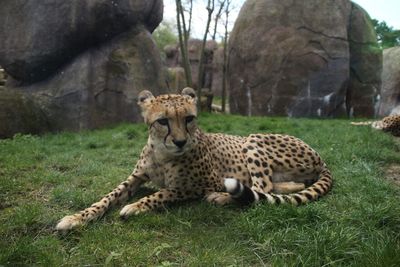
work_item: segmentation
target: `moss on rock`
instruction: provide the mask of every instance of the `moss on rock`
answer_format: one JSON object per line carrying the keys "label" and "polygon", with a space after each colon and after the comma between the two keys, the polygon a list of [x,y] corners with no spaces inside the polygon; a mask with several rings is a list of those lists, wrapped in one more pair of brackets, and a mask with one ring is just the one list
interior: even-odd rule
{"label": "moss on rock", "polygon": [[0,138],[5,138],[12,137],[16,133],[25,133],[38,134],[50,130],[49,124],[47,119],[41,108],[38,107],[33,100],[15,90],[11,90],[0,87]]}

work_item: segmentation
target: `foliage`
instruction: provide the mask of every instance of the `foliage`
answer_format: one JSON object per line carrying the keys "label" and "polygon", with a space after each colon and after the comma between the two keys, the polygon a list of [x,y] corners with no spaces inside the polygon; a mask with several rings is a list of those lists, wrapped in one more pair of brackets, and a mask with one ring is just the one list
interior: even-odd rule
{"label": "foliage", "polygon": [[396,30],[386,24],[385,20],[381,22],[375,19],[371,19],[374,27],[377,34],[377,36],[378,42],[383,49],[392,47],[400,45],[400,30]]}
{"label": "foliage", "polygon": [[[128,176],[146,140],[146,126],[142,124],[133,125],[127,124],[107,129],[77,133],[50,134],[41,137],[26,135],[17,135],[12,139],[0,141],[0,250],[0,266],[172,266],[394,266],[400,266],[400,190],[384,178],[383,168],[400,162],[400,147],[391,136],[367,127],[350,126],[348,120],[329,120],[246,117],[226,115],[202,114],[199,120],[203,129],[210,132],[223,132],[240,135],[246,135],[252,132],[271,132],[291,134],[304,140],[315,148],[327,162],[334,175],[334,188],[328,195],[313,203],[299,207],[266,205],[262,203],[249,207],[216,207],[201,201],[183,203],[169,207],[164,210],[141,215],[124,222],[118,218],[119,207],[113,209],[101,219],[64,236],[55,233],[54,228],[58,220],[65,215],[83,209],[111,190]],[[135,199],[154,190],[150,184],[139,192]]]}
{"label": "foliage", "polygon": [[176,26],[173,22],[165,20],[157,27],[157,28],[153,33],[153,37],[160,51],[164,51],[165,46],[170,45],[176,45],[178,40],[177,34],[175,30]]}

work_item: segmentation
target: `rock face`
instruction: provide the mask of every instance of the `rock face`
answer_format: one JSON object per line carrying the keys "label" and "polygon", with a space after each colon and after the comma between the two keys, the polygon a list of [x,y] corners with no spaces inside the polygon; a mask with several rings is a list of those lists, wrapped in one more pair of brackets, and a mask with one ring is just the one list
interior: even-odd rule
{"label": "rock face", "polygon": [[140,117],[135,98],[140,90],[147,89],[157,94],[166,91],[164,74],[159,53],[152,39],[150,32],[154,30],[162,19],[163,0],[118,0],[114,1],[104,0],[63,1],[53,0],[44,1],[24,0],[3,0],[0,12],[0,64],[9,75],[6,85],[7,89],[17,91],[32,99],[45,115],[51,128],[55,130],[74,130],[95,128],[122,121],[139,121]]}
{"label": "rock face", "polygon": [[347,109],[350,116],[363,117],[372,117],[378,114],[378,96],[380,92],[381,84],[382,60],[382,51],[377,45],[376,33],[368,15],[360,6],[352,3],[349,34],[348,38],[350,45],[350,83],[347,92]]}
{"label": "rock face", "polygon": [[212,64],[212,81],[211,88],[214,95],[219,97],[222,95],[223,79],[223,74],[224,54],[224,49],[223,47],[219,47],[218,49],[214,51],[213,59]]}
{"label": "rock face", "polygon": [[381,97],[380,101],[379,116],[383,117],[392,114],[400,114],[400,47],[392,47],[394,48],[385,49],[383,53],[383,60],[382,83]]}
{"label": "rock face", "polygon": [[359,116],[373,116],[375,112],[376,97],[379,93],[381,53],[377,46],[375,35],[367,14],[361,8],[347,0],[329,1],[310,0],[306,1],[276,0],[247,0],[241,10],[230,37],[228,81],[230,90],[230,112],[251,115],[310,116],[333,117],[350,115]]}
{"label": "rock face", "polygon": [[47,78],[52,73],[67,62],[87,49],[111,39],[115,36],[130,29],[132,25],[143,24],[152,32],[162,19],[163,1],[153,0],[117,0],[113,1],[103,0],[64,1],[54,0],[41,1],[29,0],[3,0],[1,6],[0,15],[0,64],[14,78],[22,82],[29,83]]}
{"label": "rock face", "polygon": [[132,31],[110,41],[102,47],[89,49],[78,56],[70,63],[46,80],[25,86],[18,86],[18,82],[8,81],[8,88],[16,89],[22,92],[28,92],[37,99],[42,99],[41,105],[55,129],[65,129],[74,130],[98,128],[113,123],[124,121],[140,121],[140,111],[136,104],[137,93],[144,89],[148,89],[159,94],[163,81],[161,63],[156,49],[149,33],[145,29]]}
{"label": "rock face", "polygon": [[5,138],[13,136],[16,133],[32,133],[39,134],[51,130],[46,117],[41,111],[41,110],[33,100],[14,90],[8,90],[0,86],[0,138]]}

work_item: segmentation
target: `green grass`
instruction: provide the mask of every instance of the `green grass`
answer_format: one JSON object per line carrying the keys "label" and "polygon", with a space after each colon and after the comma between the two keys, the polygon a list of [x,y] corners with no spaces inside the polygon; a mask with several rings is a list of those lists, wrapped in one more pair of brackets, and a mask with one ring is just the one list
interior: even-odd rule
{"label": "green grass", "polygon": [[[384,178],[383,167],[400,162],[400,148],[392,136],[364,127],[352,127],[347,120],[326,120],[271,118],[250,118],[235,116],[203,114],[200,119],[202,128],[209,132],[222,132],[241,135],[258,132],[286,133],[299,137],[318,150],[334,174],[334,188],[329,194],[316,202],[300,207],[266,205],[261,203],[248,208],[230,207],[216,207],[200,201],[179,204],[162,211],[136,216],[125,222],[118,218],[119,208],[113,209],[100,220],[63,236],[56,233],[54,227],[60,218],[86,207],[111,190],[129,175],[147,137],[145,125],[122,125],[112,128],[88,132],[51,134],[40,137],[16,135],[13,139],[0,141],[0,265],[81,266],[249,266],[400,266],[400,189]],[[155,189],[149,186],[138,193],[137,198]]]}

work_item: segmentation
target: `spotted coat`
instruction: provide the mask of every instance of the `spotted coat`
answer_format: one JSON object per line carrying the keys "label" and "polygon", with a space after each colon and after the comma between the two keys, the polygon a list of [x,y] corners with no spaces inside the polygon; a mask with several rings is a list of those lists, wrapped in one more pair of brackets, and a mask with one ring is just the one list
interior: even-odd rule
{"label": "spotted coat", "polygon": [[290,203],[296,205],[302,204],[315,200],[329,191],[332,184],[331,173],[316,151],[300,140],[291,136],[276,134],[254,134],[244,137],[215,133],[204,133],[197,127],[196,120],[197,115],[195,94],[192,88],[185,88],[181,95],[164,95],[155,97],[148,91],[144,91],[137,97],[144,119],[149,128],[149,138],[131,175],[111,192],[90,207],[78,213],[64,217],[57,225],[58,230],[63,231],[71,229],[100,217],[112,206],[125,201],[132,196],[142,183],[150,181],[157,185],[160,190],[124,207],[119,214],[125,218],[132,215],[163,207],[169,203],[191,199],[203,198],[209,202],[222,205],[233,202],[247,204],[264,199],[269,203]]}

